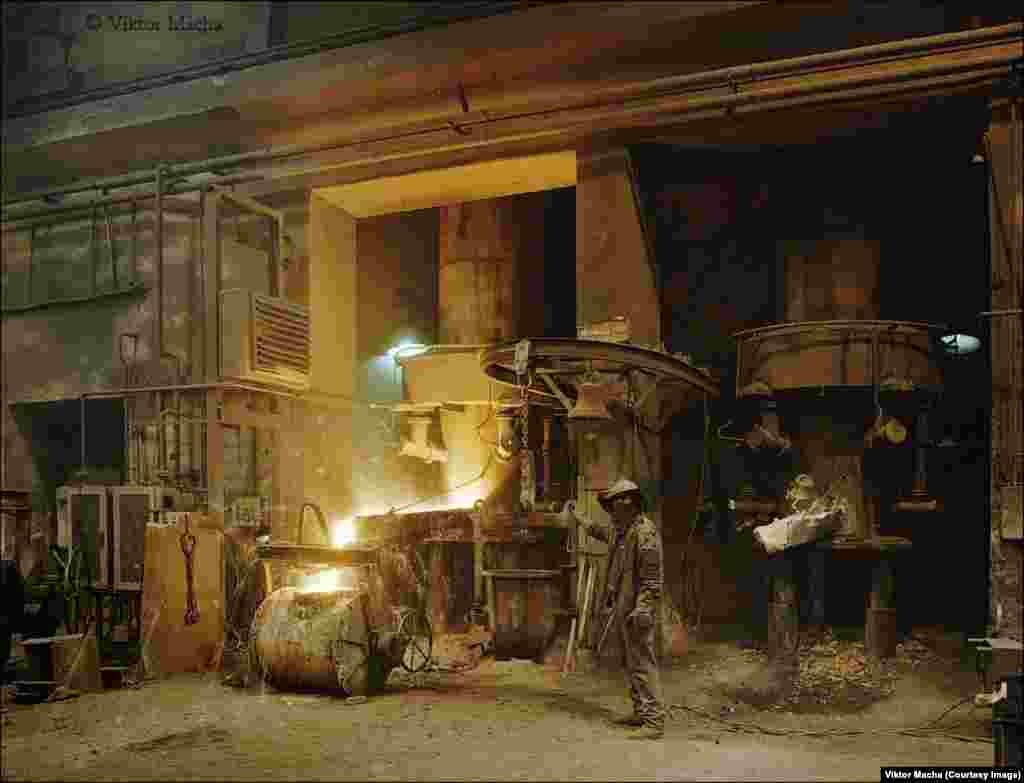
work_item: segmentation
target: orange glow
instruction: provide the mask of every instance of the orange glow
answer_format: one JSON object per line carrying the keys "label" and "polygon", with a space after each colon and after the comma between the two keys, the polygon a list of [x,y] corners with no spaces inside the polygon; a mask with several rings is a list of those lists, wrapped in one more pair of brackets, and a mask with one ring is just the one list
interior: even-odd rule
{"label": "orange glow", "polygon": [[352,586],[354,581],[346,569],[328,569],[305,576],[301,591],[306,593],[321,592],[328,592],[346,589]]}
{"label": "orange glow", "polygon": [[[432,501],[426,501],[398,513],[402,514],[422,512],[462,509],[471,509],[476,502],[484,497],[482,492],[472,487],[468,487]],[[392,506],[386,506],[375,504],[362,507],[355,515],[360,517],[385,515],[390,512]],[[405,503],[395,503],[400,508]],[[332,543],[334,538],[332,534]]]}

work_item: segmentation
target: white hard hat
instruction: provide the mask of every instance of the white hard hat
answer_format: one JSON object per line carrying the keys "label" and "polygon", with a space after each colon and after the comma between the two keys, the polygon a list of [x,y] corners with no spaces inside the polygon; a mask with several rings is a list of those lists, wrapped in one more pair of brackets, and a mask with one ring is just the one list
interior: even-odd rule
{"label": "white hard hat", "polygon": [[620,479],[608,489],[598,495],[598,500],[604,510],[610,512],[612,501],[617,497],[634,493],[642,500],[642,494],[637,484],[630,480],[626,479]]}

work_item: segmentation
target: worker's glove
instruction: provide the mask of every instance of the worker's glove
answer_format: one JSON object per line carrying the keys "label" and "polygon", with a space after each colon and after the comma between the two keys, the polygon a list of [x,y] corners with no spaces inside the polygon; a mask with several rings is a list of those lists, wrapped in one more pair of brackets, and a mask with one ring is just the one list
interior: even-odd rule
{"label": "worker's glove", "polygon": [[653,617],[649,611],[642,609],[635,609],[628,617],[629,624],[638,631],[645,632],[651,629],[653,625]]}

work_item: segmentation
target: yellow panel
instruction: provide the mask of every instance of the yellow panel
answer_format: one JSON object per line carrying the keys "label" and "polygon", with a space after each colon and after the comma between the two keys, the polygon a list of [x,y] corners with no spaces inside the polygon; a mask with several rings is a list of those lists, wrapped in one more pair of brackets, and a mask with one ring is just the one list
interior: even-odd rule
{"label": "yellow panel", "polygon": [[315,193],[334,205],[359,218],[500,197],[521,193],[535,192],[576,185],[576,152],[561,152],[498,160],[382,178],[352,184],[316,189]]}

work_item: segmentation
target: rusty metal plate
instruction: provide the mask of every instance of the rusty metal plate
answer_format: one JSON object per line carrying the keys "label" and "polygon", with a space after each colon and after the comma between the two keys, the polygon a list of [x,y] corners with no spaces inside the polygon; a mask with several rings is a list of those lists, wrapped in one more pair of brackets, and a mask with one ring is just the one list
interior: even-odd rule
{"label": "rusty metal plate", "polygon": [[[655,377],[661,382],[688,386],[715,397],[719,394],[718,384],[711,376],[677,357],[667,353],[634,346],[600,341],[558,338],[543,338],[530,341],[530,355],[532,370],[566,371],[565,364],[576,363],[580,368],[608,372],[636,370]],[[506,343],[484,349],[480,354],[480,364],[487,376],[500,384],[516,386],[518,379],[513,368],[517,343]],[[545,397],[550,397],[546,387],[537,386],[536,392]]]}
{"label": "rusty metal plate", "polygon": [[1021,540],[1024,536],[1024,509],[1022,509],[1022,484],[1013,484],[1003,486],[1000,491],[1002,498],[1001,534],[1003,539],[1012,540]]}
{"label": "rusty metal plate", "polygon": [[737,388],[740,395],[766,385],[769,392],[828,387],[870,387],[877,382],[883,389],[891,387],[894,391],[937,390],[943,385],[941,365],[942,351],[937,339],[945,327],[911,322],[864,320],[787,323],[737,333],[738,349]]}
{"label": "rusty metal plate", "polygon": [[[521,402],[521,397],[516,391],[494,384],[481,369],[478,357],[483,346],[431,346],[423,353],[412,356],[395,358],[402,369],[407,392],[407,403],[420,405],[427,404],[439,405],[445,403],[482,405]],[[530,403],[550,405],[555,403],[550,394],[531,394]]]}

